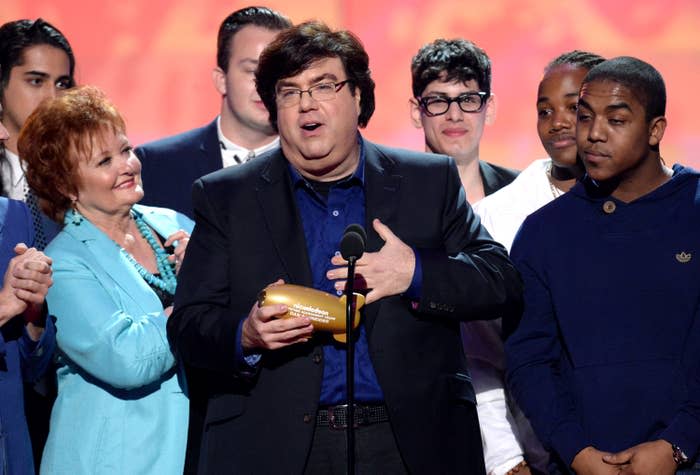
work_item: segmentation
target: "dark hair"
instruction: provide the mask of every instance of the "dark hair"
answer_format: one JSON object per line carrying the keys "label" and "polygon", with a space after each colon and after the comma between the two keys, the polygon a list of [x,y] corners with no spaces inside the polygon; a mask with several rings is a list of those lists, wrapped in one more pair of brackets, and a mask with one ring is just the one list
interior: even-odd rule
{"label": "dark hair", "polygon": [[269,112],[272,126],[277,130],[276,86],[280,80],[294,76],[302,72],[315,62],[322,59],[337,57],[342,63],[353,95],[356,88],[360,90],[360,114],[358,120],[358,127],[366,127],[375,109],[374,89],[375,85],[369,69],[369,58],[360,40],[353,34],[346,30],[333,31],[324,23],[313,21],[303,23],[282,32],[261,54],[256,75],[256,83],[257,91]]}
{"label": "dark hair", "polygon": [[252,25],[269,29],[274,31],[286,29],[292,26],[291,22],[287,17],[276,11],[266,7],[252,6],[235,11],[224,19],[219,28],[217,40],[217,65],[225,72],[228,70],[233,36],[244,27],[248,25]]}
{"label": "dark hair", "polygon": [[583,68],[589,70],[606,60],[605,58],[594,53],[578,50],[574,50],[562,54],[555,58],[545,67],[544,71],[545,75],[557,66],[566,65]]}
{"label": "dark hair", "polygon": [[23,63],[23,53],[26,48],[37,45],[48,45],[63,50],[69,58],[71,87],[74,81],[75,58],[68,40],[57,28],[40,18],[36,20],[25,19],[9,22],[0,26],[0,89],[4,90],[8,83],[12,68]]}
{"label": "dark hair", "polygon": [[[14,67],[22,64],[24,60],[23,55],[25,49],[37,45],[48,45],[64,51],[69,59],[70,87],[74,86],[74,78],[75,60],[73,52],[69,43],[65,36],[54,26],[39,17],[35,20],[24,19],[8,22],[0,26],[0,100],[3,99],[5,89],[9,82],[11,71]],[[0,144],[0,163],[7,161],[4,145]],[[5,190],[0,178],[0,195],[5,196],[9,190]]]}
{"label": "dark hair", "polygon": [[93,139],[99,139],[108,131],[125,133],[125,122],[116,108],[99,89],[91,86],[82,86],[70,90],[58,97],[41,103],[29,117],[22,128],[18,141],[18,148],[21,159],[26,166],[26,175],[28,184],[38,197],[43,211],[53,220],[62,223],[65,211],[71,206],[70,194],[77,194],[80,183],[78,172],[78,160],[89,158],[92,154]]}
{"label": "dark hair", "polygon": [[480,90],[489,94],[491,93],[491,62],[486,52],[471,41],[460,39],[447,40],[443,39],[438,39],[431,43],[424,45],[413,58],[411,62],[412,88],[414,97],[419,98],[429,83],[438,80],[450,82],[457,81],[464,83],[472,79],[476,81]]}
{"label": "dark hair", "polygon": [[666,88],[661,74],[651,65],[639,59],[627,56],[623,56],[604,61],[590,70],[583,80],[583,84],[599,81],[609,81],[621,84],[630,90],[645,109],[645,116],[647,123],[656,117],[665,116],[666,98]]}

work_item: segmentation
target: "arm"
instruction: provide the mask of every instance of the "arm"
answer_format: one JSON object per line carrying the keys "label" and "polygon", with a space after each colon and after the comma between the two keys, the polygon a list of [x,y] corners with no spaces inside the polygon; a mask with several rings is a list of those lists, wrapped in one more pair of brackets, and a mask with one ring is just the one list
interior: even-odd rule
{"label": "arm", "polygon": [[515,333],[506,341],[507,381],[512,392],[519,405],[529,419],[538,436],[545,446],[554,449],[567,464],[571,464],[577,454],[590,444],[579,421],[570,384],[561,365],[562,351],[554,309],[546,279],[537,267],[543,259],[537,251],[541,249],[537,234],[527,220],[514,243],[512,257],[522,276],[525,286],[524,300],[525,304],[523,315]]}
{"label": "arm", "polygon": [[[522,283],[504,248],[492,240],[467,202],[454,161],[449,160],[444,167],[443,182],[436,182],[430,192],[444,189],[438,241],[442,244],[439,248],[412,248],[400,238],[400,231],[388,227],[377,219],[373,220],[373,228],[385,243],[378,252],[368,252],[357,262],[357,274],[362,277],[356,282],[357,287],[373,289],[367,296],[367,304],[385,297],[402,294],[410,287],[419,289],[420,295],[417,311],[425,314],[464,320],[492,319],[510,313],[519,312],[522,296]],[[346,279],[347,267],[340,267],[327,273],[329,279]],[[413,283],[414,271],[417,267],[421,269],[421,281]],[[335,265],[346,265],[342,258],[334,257],[331,262]],[[344,280],[336,282],[336,288],[344,288]],[[415,226],[421,226],[420,220]]]}
{"label": "arm", "polygon": [[118,286],[106,287],[84,260],[66,252],[56,257],[54,284],[48,295],[49,308],[57,320],[57,342],[60,349],[70,360],[92,376],[114,387],[128,389],[139,387],[156,381],[175,365],[175,361],[167,341],[165,328],[167,318],[162,310],[149,312],[133,310],[143,307],[132,304],[128,307],[130,296],[124,295]]}
{"label": "arm", "polygon": [[19,347],[23,378],[25,382],[33,383],[39,379],[46,371],[49,367],[56,347],[56,334],[55,327],[51,318],[47,317],[38,341],[33,339],[26,331],[19,342]]}
{"label": "arm", "polygon": [[467,202],[455,164],[451,159],[443,186],[447,190],[442,213],[442,229],[444,250],[419,250],[423,271],[423,291],[419,311],[441,315],[454,316],[462,320],[473,320],[494,318],[520,312],[522,304],[522,281],[503,247],[493,240]]}

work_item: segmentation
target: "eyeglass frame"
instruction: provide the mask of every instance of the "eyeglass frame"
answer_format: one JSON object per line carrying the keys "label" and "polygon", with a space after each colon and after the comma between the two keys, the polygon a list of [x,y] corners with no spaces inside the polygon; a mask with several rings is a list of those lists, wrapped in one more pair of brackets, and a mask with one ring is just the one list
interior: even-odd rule
{"label": "eyeglass frame", "polygon": [[[429,117],[434,117],[443,115],[447,113],[452,103],[456,103],[460,110],[465,113],[478,113],[483,111],[488,99],[492,95],[483,91],[471,91],[460,94],[455,97],[451,97],[444,95],[432,95],[424,97],[417,97],[415,98],[424,114]],[[460,99],[466,96],[470,96],[472,97],[476,96],[480,98],[480,104],[478,109],[472,111],[464,110],[460,102]],[[444,112],[438,113],[433,113],[428,110],[427,99],[439,99],[443,102],[448,102]]]}
{"label": "eyeglass frame", "polygon": [[[319,102],[334,100],[337,94],[347,83],[352,82],[350,79],[346,79],[338,82],[330,81],[324,81],[314,85],[304,90],[297,88],[290,88],[284,89],[286,92],[293,93],[299,98],[292,103],[283,105],[279,96],[280,91],[275,91],[275,97],[279,107],[284,108],[293,107],[301,102],[301,99],[304,93],[308,93],[310,98]],[[313,91],[318,89],[319,86],[331,85],[331,83],[334,87],[334,96],[326,99],[318,99],[313,96]]]}

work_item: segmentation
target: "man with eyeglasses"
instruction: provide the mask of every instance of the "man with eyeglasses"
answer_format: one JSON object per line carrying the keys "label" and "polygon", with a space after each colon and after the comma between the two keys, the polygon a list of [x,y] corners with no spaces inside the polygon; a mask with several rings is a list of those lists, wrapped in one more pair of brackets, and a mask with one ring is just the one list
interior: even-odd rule
{"label": "man with eyeglasses", "polygon": [[468,202],[472,204],[512,182],[519,172],[479,160],[479,146],[485,126],[494,122],[496,113],[495,98],[491,92],[491,62],[485,51],[470,41],[461,39],[449,40],[439,39],[422,47],[414,57],[411,65],[413,97],[410,101],[412,123],[424,131],[426,151],[448,155],[455,159]]}
{"label": "man with eyeglasses", "polygon": [[286,306],[257,306],[256,295],[271,283],[288,282],[341,296],[347,276],[347,265],[338,252],[344,229],[353,222],[366,225],[367,249],[357,264],[356,288],[367,295],[355,341],[355,466],[358,473],[455,473],[484,474],[484,468],[473,392],[461,344],[459,321],[516,312],[521,303],[521,285],[502,247],[490,239],[465,201],[455,163],[447,157],[385,147],[368,142],[357,131],[368,123],[374,109],[374,83],[370,74],[368,56],[359,40],[348,31],[333,31],[320,22],[307,22],[285,31],[261,54],[256,80],[258,92],[270,112],[271,125],[279,132],[281,148],[249,163],[206,176],[194,183],[193,200],[197,222],[179,278],[175,310],[168,323],[168,335],[179,356],[192,367],[200,369],[207,386],[209,402],[201,448],[200,473],[345,473],[346,464],[347,394],[345,370],[346,346],[315,330],[307,317],[285,318]]}
{"label": "man with eyeglasses", "polygon": [[[413,96],[410,100],[412,121],[415,126],[424,130],[426,151],[449,155],[455,159],[468,200],[472,205],[513,181],[519,172],[479,160],[479,146],[485,125],[492,123],[495,117],[495,99],[491,92],[491,62],[485,51],[472,42],[464,39],[445,40],[438,39],[421,48],[412,60],[411,68]],[[476,392],[486,468],[489,475],[503,475],[520,471],[520,475],[528,475],[531,469],[526,464],[519,432],[507,401],[503,379],[503,346],[500,340],[500,320],[467,322],[463,323],[463,340]]]}

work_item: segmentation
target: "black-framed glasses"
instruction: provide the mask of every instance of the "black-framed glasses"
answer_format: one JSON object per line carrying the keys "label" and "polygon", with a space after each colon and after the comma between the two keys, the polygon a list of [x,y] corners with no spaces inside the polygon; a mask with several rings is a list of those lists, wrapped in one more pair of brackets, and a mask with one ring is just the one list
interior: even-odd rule
{"label": "black-framed glasses", "polygon": [[440,95],[429,96],[416,98],[422,109],[425,114],[430,117],[442,115],[448,112],[451,103],[455,102],[462,111],[466,113],[476,113],[482,110],[489,96],[488,92],[476,91],[474,92],[468,92],[455,97],[451,97]]}
{"label": "black-framed glasses", "polygon": [[306,90],[302,90],[298,88],[284,87],[276,92],[276,99],[280,107],[290,107],[300,104],[303,93],[308,93],[310,97],[317,101],[327,101],[335,99],[337,92],[341,90],[344,85],[351,80],[347,79],[339,82],[323,82],[310,87]]}

